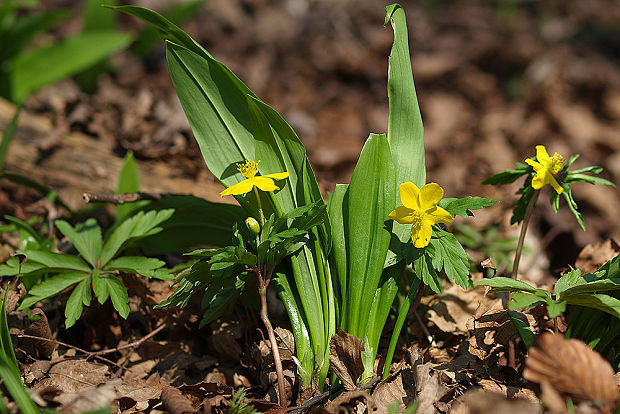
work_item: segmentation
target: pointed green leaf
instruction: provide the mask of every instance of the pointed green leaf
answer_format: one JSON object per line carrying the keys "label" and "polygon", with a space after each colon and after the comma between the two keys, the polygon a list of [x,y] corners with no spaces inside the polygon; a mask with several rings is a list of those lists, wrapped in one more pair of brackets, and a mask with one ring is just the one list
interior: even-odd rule
{"label": "pointed green leaf", "polygon": [[42,264],[47,268],[47,271],[52,271],[73,270],[86,272],[90,272],[90,267],[80,259],[77,257],[66,254],[35,250],[26,250],[28,251],[19,252],[26,256],[28,260]]}
{"label": "pointed green leaf", "polygon": [[139,256],[124,256],[112,260],[105,266],[104,270],[118,270],[123,272],[132,273],[148,277],[154,277],[160,279],[172,279],[173,277],[168,270],[162,268],[166,263],[158,259]]}
{"label": "pointed green leaf", "polygon": [[60,293],[69,287],[90,277],[87,273],[79,272],[72,272],[58,274],[45,280],[41,283],[31,288],[29,292],[29,296],[23,301],[18,309],[23,310],[32,305],[32,304],[56,295]]}
{"label": "pointed green leaf", "polygon": [[[123,162],[119,176],[117,188],[117,193],[132,193],[139,192],[141,188],[139,172],[138,167],[133,152],[129,151],[126,155]],[[142,201],[139,202],[116,205],[116,222],[121,222],[132,213],[132,212],[149,203],[148,201]],[[101,0],[93,0],[97,2]]]}
{"label": "pointed green leaf", "polygon": [[449,279],[454,281],[466,290],[473,287],[469,274],[469,257],[454,235],[446,231],[435,229],[432,237],[430,243],[434,249],[434,253],[432,262],[435,269],[439,271],[444,270]]}
{"label": "pointed green leaf", "polygon": [[604,294],[582,294],[580,295],[575,295],[566,297],[566,303],[574,305],[579,305],[601,310],[610,314],[620,319],[620,299]]}
{"label": "pointed green leaf", "polygon": [[532,294],[526,293],[516,292],[511,295],[511,299],[509,303],[509,309],[514,310],[519,310],[534,307],[546,303],[545,300],[538,296]]}
{"label": "pointed green leaf", "polygon": [[101,252],[102,246],[102,237],[101,230],[95,219],[91,218],[86,221],[75,226],[75,230],[68,222],[61,220],[56,220],[55,224],[61,233],[70,239],[74,246],[86,261],[93,267],[97,267],[97,261]]}
{"label": "pointed green leaf", "polygon": [[107,275],[106,280],[107,285],[111,300],[114,307],[122,318],[127,319],[130,310],[128,303],[128,294],[126,289],[122,283],[118,278],[111,275]]}
{"label": "pointed green leaf", "polygon": [[440,201],[438,205],[448,211],[453,216],[459,215],[463,217],[473,216],[473,213],[469,210],[475,210],[494,205],[500,201],[488,198],[474,197],[468,196],[463,198],[445,198]]}
{"label": "pointed green leaf", "polygon": [[90,276],[77,284],[72,293],[67,301],[65,309],[65,325],[67,329],[74,325],[75,323],[80,317],[82,313],[84,305],[89,306],[91,302],[91,295]]}

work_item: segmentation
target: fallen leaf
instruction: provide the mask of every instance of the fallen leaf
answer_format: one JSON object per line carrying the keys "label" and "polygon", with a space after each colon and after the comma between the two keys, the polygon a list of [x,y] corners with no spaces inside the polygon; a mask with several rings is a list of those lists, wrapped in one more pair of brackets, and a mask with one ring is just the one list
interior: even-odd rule
{"label": "fallen leaf", "polygon": [[57,347],[57,343],[53,341],[53,337],[48,320],[44,312],[40,308],[36,308],[31,311],[31,319],[37,316],[40,317],[24,330],[24,334],[44,338],[40,340],[27,338],[22,339],[26,342],[30,342],[34,347],[39,358],[50,358]]}
{"label": "fallen leaf", "polygon": [[364,351],[364,345],[361,339],[342,330],[338,329],[336,333],[332,336],[330,343],[330,364],[335,373],[343,384],[344,388],[348,391],[355,389],[357,380],[363,372],[364,368],[362,358],[362,351]]}
{"label": "fallen leaf", "polygon": [[616,240],[612,238],[605,241],[585,246],[581,251],[575,263],[575,267],[582,270],[582,274],[595,272],[601,266],[608,261],[612,259],[620,253],[620,246]]}
{"label": "fallen leaf", "polygon": [[478,414],[499,413],[522,414],[533,414],[542,412],[542,407],[536,403],[522,399],[515,398],[509,399],[495,392],[476,389],[468,392],[456,399],[453,403],[450,414]]}
{"label": "fallen leaf", "polygon": [[165,408],[172,414],[190,414],[196,412],[190,400],[181,393],[181,391],[173,387],[167,386],[162,389],[160,398]]}
{"label": "fallen leaf", "polygon": [[548,333],[541,336],[530,350],[523,375],[526,380],[542,384],[547,381],[557,392],[571,397],[579,401],[590,401],[605,412],[612,412],[618,398],[618,388],[613,368],[601,355],[594,351],[582,341],[575,339],[566,339],[562,336]]}

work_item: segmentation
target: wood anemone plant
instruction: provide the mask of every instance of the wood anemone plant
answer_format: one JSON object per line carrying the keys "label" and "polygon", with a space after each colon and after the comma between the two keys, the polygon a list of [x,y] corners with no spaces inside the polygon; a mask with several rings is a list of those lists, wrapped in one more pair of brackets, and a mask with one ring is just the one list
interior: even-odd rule
{"label": "wood anemone plant", "polygon": [[[389,59],[388,87],[389,115],[386,134],[370,134],[362,150],[350,184],[338,184],[325,205],[303,145],[293,130],[278,113],[262,101],[228,69],[183,31],[157,13],[140,7],[124,6],[114,8],[137,17],[157,27],[166,42],[167,59],[172,81],[209,169],[227,189],[221,193],[233,195],[250,217],[260,217],[264,224],[253,246],[248,245],[251,235],[223,249],[256,248],[257,262],[249,264],[236,278],[198,277],[199,272],[219,272],[221,264],[200,262],[188,274],[180,276],[179,286],[166,304],[184,306],[192,292],[205,289],[206,321],[218,316],[227,308],[222,303],[236,300],[248,268],[262,269],[266,263],[262,258],[282,248],[278,245],[290,229],[307,232],[279,257],[288,259],[266,271],[258,270],[260,288],[272,280],[287,311],[295,340],[296,361],[302,389],[315,385],[322,390],[328,378],[330,341],[338,326],[365,342],[363,374],[354,380],[360,383],[375,375],[374,365],[380,338],[406,267],[411,264],[415,270],[416,279],[401,310],[401,316],[415,299],[418,284],[440,292],[441,284],[437,272],[442,272],[463,287],[472,286],[468,270],[468,257],[454,235],[438,227],[436,219],[422,220],[426,242],[412,245],[412,222],[403,224],[390,220],[388,215],[398,207],[396,193],[400,184],[409,183],[423,189],[426,182],[423,128],[414,85],[405,15],[401,6],[394,4],[386,8],[385,24],[392,23],[394,41]],[[441,208],[451,217],[472,215],[470,210],[491,205],[495,200],[467,197],[462,199],[446,198],[418,212],[434,217],[427,208]],[[244,160],[259,160],[261,175],[257,163],[242,163],[244,180],[240,181],[235,166]],[[391,338],[396,341],[405,316]],[[326,208],[328,219],[322,221],[320,211]],[[389,361],[384,368],[384,374],[390,370]]]}

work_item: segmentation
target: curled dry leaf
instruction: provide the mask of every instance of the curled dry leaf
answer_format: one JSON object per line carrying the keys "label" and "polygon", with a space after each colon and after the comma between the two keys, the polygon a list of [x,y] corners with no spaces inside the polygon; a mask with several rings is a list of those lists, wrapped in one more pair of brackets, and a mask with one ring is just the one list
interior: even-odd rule
{"label": "curled dry leaf", "polygon": [[38,316],[39,318],[35,321],[27,328],[24,330],[24,334],[44,338],[40,340],[26,338],[23,340],[32,343],[39,358],[50,358],[57,346],[57,342],[49,341],[53,339],[52,333],[49,324],[48,320],[44,312],[40,308],[32,309],[31,318]]}
{"label": "curled dry leaf", "polygon": [[163,404],[168,411],[172,414],[192,414],[196,412],[190,400],[181,393],[177,388],[167,386],[162,389],[160,398]]}
{"label": "curled dry leaf", "polygon": [[620,253],[620,246],[616,240],[612,238],[604,242],[586,245],[579,254],[574,266],[582,270],[582,274],[595,272],[601,265],[613,258]]}
{"label": "curled dry leaf", "polygon": [[604,412],[611,412],[616,404],[618,396],[618,388],[612,367],[604,358],[580,340],[572,339],[568,340],[561,336],[547,333],[541,336],[535,345],[530,350],[523,375],[527,380],[541,384],[546,382],[562,395],[569,396],[579,401],[590,401]]}
{"label": "curled dry leaf", "polygon": [[330,343],[330,364],[335,373],[341,381],[345,389],[349,391],[355,389],[357,380],[364,370],[361,354],[364,349],[364,344],[359,338],[346,332],[339,328],[336,333],[332,336]]}

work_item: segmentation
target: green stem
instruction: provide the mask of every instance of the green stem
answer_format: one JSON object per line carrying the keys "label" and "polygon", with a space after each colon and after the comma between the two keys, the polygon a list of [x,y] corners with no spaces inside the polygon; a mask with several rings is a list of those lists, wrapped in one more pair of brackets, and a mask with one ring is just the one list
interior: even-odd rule
{"label": "green stem", "polygon": [[519,265],[522,252],[524,244],[524,241],[530,219],[532,215],[534,206],[538,198],[540,191],[535,189],[534,192],[529,201],[527,206],[525,215],[523,220],[521,229],[514,261],[513,266],[511,278],[515,279],[517,278]]}
{"label": "green stem", "polygon": [[384,365],[382,378],[383,380],[388,377],[396,345],[411,305],[413,304],[413,308],[417,307],[420,301],[425,289],[424,283],[420,283],[420,279],[416,278],[409,291],[405,301],[402,305],[394,328],[386,356]]}
{"label": "green stem", "polygon": [[257,199],[258,207],[259,212],[261,221],[261,228],[264,227],[265,223],[265,221],[262,206],[259,193],[256,186],[254,186],[253,189]]}

